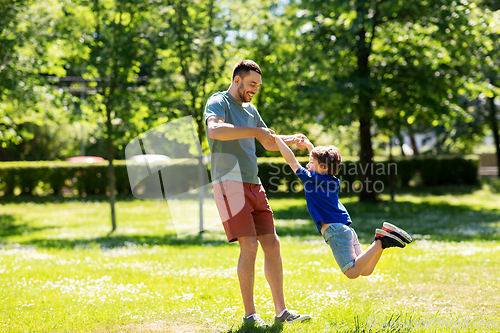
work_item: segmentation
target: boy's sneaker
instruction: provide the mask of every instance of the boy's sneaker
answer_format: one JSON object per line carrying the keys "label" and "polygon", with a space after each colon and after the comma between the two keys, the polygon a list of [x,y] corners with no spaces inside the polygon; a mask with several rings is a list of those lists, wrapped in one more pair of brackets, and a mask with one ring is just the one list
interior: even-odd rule
{"label": "boy's sneaker", "polygon": [[394,235],[384,230],[380,229],[376,229],[375,241],[376,240],[381,240],[382,244],[382,248],[384,249],[392,247],[397,247],[404,248],[406,245],[401,239]]}
{"label": "boy's sneaker", "polygon": [[412,242],[412,238],[407,232],[400,228],[390,223],[384,221],[382,230],[386,231],[393,235],[397,236],[399,238],[404,242],[408,244]]}
{"label": "boy's sneaker", "polygon": [[268,327],[268,325],[261,319],[259,314],[256,313],[248,317],[243,317],[243,318],[242,322],[243,326],[257,327]]}
{"label": "boy's sneaker", "polygon": [[310,320],[312,318],[308,315],[306,315],[298,314],[293,311],[292,311],[285,309],[283,313],[279,317],[275,317],[275,321],[278,322],[285,323],[289,323],[298,322],[306,320]]}

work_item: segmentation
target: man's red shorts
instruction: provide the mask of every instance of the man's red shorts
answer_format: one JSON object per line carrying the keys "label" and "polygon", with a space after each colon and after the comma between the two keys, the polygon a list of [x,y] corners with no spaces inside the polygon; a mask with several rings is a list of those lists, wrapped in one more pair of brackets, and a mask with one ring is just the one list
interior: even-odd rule
{"label": "man's red shorts", "polygon": [[226,180],[222,182],[214,184],[214,195],[216,204],[229,242],[235,242],[239,237],[250,236],[256,236],[268,234],[275,234],[275,229],[272,211],[266,196],[265,190],[261,184],[252,184]]}

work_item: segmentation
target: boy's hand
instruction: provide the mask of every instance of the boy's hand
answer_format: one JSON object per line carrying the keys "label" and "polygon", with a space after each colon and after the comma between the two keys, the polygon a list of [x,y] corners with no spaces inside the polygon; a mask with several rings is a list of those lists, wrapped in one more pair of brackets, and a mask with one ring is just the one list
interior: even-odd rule
{"label": "boy's hand", "polygon": [[297,148],[300,149],[312,149],[314,147],[310,141],[306,138],[305,140],[299,143],[296,143]]}
{"label": "boy's hand", "polygon": [[[290,166],[295,173],[301,166],[296,159],[293,153],[288,146],[279,135],[274,134],[273,136],[280,151],[285,160]],[[302,138],[298,137],[300,138],[298,139],[304,139]]]}
{"label": "boy's hand", "polygon": [[301,134],[295,134],[294,136],[294,140],[293,140],[296,145],[297,143],[297,146],[302,143],[306,141],[308,141],[308,139],[305,135]]}

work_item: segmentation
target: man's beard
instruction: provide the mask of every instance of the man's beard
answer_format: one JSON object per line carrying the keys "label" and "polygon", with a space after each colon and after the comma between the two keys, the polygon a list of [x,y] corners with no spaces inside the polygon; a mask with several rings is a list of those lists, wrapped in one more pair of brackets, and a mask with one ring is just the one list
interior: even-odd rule
{"label": "man's beard", "polygon": [[241,101],[245,103],[250,102],[251,100],[250,96],[246,93],[242,87],[238,88],[237,92]]}

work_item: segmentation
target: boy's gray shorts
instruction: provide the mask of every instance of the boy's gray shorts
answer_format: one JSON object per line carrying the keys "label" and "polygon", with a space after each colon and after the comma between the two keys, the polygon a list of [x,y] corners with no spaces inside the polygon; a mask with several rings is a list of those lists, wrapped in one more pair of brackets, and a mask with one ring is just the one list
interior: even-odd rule
{"label": "boy's gray shorts", "polygon": [[325,241],[331,248],[336,261],[341,269],[342,273],[345,273],[349,268],[353,266],[356,258],[362,252],[356,232],[351,227],[341,223],[333,223],[328,226],[323,235]]}

